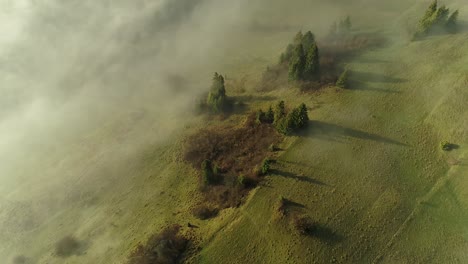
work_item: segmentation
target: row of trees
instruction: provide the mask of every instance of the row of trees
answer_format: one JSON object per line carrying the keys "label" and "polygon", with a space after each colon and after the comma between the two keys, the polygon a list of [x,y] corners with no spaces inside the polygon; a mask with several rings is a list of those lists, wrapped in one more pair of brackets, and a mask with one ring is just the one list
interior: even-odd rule
{"label": "row of trees", "polygon": [[288,135],[301,129],[307,126],[309,120],[307,107],[304,103],[288,112],[286,111],[285,102],[281,100],[274,108],[270,107],[267,112],[262,111],[264,110],[259,110],[257,114],[257,122],[262,123],[273,124],[278,131],[283,134]]}
{"label": "row of trees", "polygon": [[427,9],[425,14],[420,21],[418,30],[415,35],[416,38],[428,35],[434,33],[442,32],[446,32],[455,33],[457,30],[457,23],[458,19],[459,11],[457,10],[450,14],[450,10],[444,5],[438,7],[438,3],[437,0],[434,0]]}
{"label": "row of trees", "polygon": [[313,33],[309,31],[304,34],[300,30],[296,35],[292,44],[288,45],[285,52],[280,55],[280,63],[288,63],[289,72],[288,76],[290,81],[298,81],[302,80],[305,81],[318,80],[320,76],[320,65],[319,50]]}

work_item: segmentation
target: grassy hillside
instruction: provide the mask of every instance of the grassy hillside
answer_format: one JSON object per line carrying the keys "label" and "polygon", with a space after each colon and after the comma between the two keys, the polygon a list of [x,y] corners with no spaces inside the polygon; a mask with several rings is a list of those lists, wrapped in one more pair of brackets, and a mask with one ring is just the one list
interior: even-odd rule
{"label": "grassy hillside", "polygon": [[[406,27],[413,24],[427,4],[420,1],[392,1],[384,4],[369,0],[353,1],[276,1],[268,1],[268,8],[256,8],[254,19],[245,21],[246,27],[232,33],[238,38],[218,41],[226,46],[214,53],[210,66],[216,65],[217,69],[198,69],[193,76],[205,71],[207,78],[197,76],[196,80],[209,80],[210,73],[216,70],[229,76],[228,95],[246,104],[246,108],[226,118],[199,116],[179,123],[180,115],[162,118],[157,107],[133,106],[115,112],[114,118],[83,134],[75,144],[45,151],[40,161],[28,162],[16,178],[0,187],[5,195],[0,198],[0,257],[25,255],[34,263],[124,263],[136,245],[170,224],[180,223],[184,235],[191,239],[194,246],[187,259],[188,263],[442,263],[464,263],[468,258],[468,187],[467,175],[468,83],[468,34],[464,31],[456,35],[441,35],[414,42],[407,42]],[[310,108],[310,127],[299,135],[285,138],[271,174],[249,194],[242,207],[223,209],[216,218],[202,221],[194,218],[190,211],[203,198],[199,191],[198,172],[183,160],[184,139],[203,128],[215,125],[237,126],[248,112],[274,103],[284,99],[290,106],[305,102]],[[298,29],[311,29],[321,37],[326,33],[331,21],[350,13],[357,29],[388,35],[388,45],[362,53],[345,61],[351,72],[351,89],[346,90],[330,87],[314,93],[301,93],[292,86],[269,92],[254,92],[265,67],[277,62],[280,53]],[[277,206],[280,196],[288,199],[290,212],[309,216],[318,223],[315,236],[301,236],[290,227],[291,216],[278,218]],[[71,233],[81,242],[81,252],[67,258],[57,257],[54,252],[56,242]],[[440,144],[444,139],[460,146],[450,152],[441,151]],[[463,11],[461,19],[467,19],[468,5],[450,1],[450,5],[459,6]],[[171,127],[162,139],[157,135],[167,127]],[[189,229],[188,222],[197,227]]]}
{"label": "grassy hillside", "polygon": [[[352,90],[340,91],[330,89],[318,95],[295,96],[285,91],[272,94],[277,97],[299,102],[304,101],[313,107],[309,132],[295,139],[275,165],[275,172],[252,196],[236,218],[227,220],[225,228],[202,250],[200,260],[204,263],[290,263],[331,262],[348,263],[365,262],[406,263],[443,262],[462,263],[466,260],[467,236],[466,208],[464,189],[466,170],[466,122],[467,114],[466,65],[467,35],[463,33],[455,36],[439,36],[412,43],[401,43],[368,52],[354,59],[350,64],[353,79]],[[322,228],[317,236],[311,238],[294,235],[287,220],[275,220],[275,203],[280,195],[298,204],[300,211],[318,222]],[[438,144],[444,140],[455,142],[462,147],[449,153],[443,152]]]}

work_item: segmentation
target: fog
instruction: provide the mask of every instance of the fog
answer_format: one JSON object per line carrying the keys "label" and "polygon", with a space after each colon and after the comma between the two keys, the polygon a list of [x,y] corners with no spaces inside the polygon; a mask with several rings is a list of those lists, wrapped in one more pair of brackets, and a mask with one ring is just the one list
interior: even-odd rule
{"label": "fog", "polygon": [[[218,71],[228,74],[244,57],[247,62],[254,56],[245,50],[258,38],[245,36],[253,32],[261,38],[273,32],[287,36],[300,29],[311,29],[319,35],[325,33],[333,20],[350,12],[352,6],[346,1],[298,1],[293,5],[286,1],[246,0],[231,1],[199,0],[69,0],[0,0],[0,151],[0,259],[8,260],[18,254],[24,254],[38,263],[50,263],[50,252],[44,251],[42,246],[31,253],[18,251],[18,247],[27,240],[30,245],[43,243],[27,236],[39,230],[43,230],[51,218],[57,217],[63,209],[74,205],[69,199],[81,187],[92,193],[100,188],[111,188],[112,182],[126,173],[118,171],[146,147],[166,143],[193,119],[193,106],[198,96],[207,90],[213,72]],[[259,57],[284,47],[288,39],[280,37],[281,41],[259,50]],[[90,177],[109,177],[113,175],[103,186],[95,186]],[[92,213],[83,211],[83,219],[78,217],[74,226],[84,224]],[[271,57],[263,58],[262,67],[267,65]],[[360,18],[357,23],[363,23],[371,18]],[[56,239],[56,235],[50,235],[48,243]]]}

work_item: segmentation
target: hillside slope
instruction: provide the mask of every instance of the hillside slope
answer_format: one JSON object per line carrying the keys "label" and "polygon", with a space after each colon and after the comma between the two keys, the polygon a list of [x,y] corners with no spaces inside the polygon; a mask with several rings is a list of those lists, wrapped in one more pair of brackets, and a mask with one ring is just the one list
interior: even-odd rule
{"label": "hillside slope", "polygon": [[[205,263],[316,263],[336,262],[343,263],[371,262],[400,263],[416,263],[439,262],[462,263],[466,261],[468,246],[467,198],[464,186],[468,184],[466,167],[467,163],[468,96],[466,68],[467,33],[438,36],[411,43],[398,42],[387,47],[368,52],[354,59],[350,64],[353,82],[352,89],[344,91],[329,90],[319,95],[297,97],[286,92],[276,96],[298,103],[304,101],[313,108],[309,131],[294,141],[275,166],[275,172],[253,195],[237,217],[230,220],[202,252],[200,259]],[[293,233],[287,220],[274,220],[275,205],[281,195],[297,204],[301,212],[310,216],[320,224],[319,234],[314,237],[302,237]],[[452,152],[443,152],[439,146],[444,139],[461,146]]]}

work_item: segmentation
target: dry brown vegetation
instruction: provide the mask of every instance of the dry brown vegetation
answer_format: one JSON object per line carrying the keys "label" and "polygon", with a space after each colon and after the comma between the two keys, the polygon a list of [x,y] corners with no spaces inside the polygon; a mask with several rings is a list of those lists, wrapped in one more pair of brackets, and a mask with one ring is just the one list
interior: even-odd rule
{"label": "dry brown vegetation", "polygon": [[218,209],[204,205],[202,205],[195,207],[192,211],[192,213],[195,217],[199,219],[204,220],[214,217],[218,214]]}
{"label": "dry brown vegetation", "polygon": [[158,234],[154,234],[147,240],[146,244],[139,244],[130,255],[128,264],[170,264],[179,263],[181,258],[187,247],[189,241],[184,237],[179,234],[180,226],[174,225],[165,229]]}
{"label": "dry brown vegetation", "polygon": [[[265,158],[271,154],[270,145],[279,143],[283,137],[278,133],[272,125],[266,124],[258,124],[255,120],[255,113],[249,115],[247,119],[242,126],[237,127],[229,126],[219,126],[204,129],[186,139],[186,147],[184,156],[186,161],[193,165],[194,168],[200,169],[200,164],[205,160],[209,160],[219,168],[220,183],[216,185],[202,187],[207,201],[216,204],[219,208],[236,207],[240,205],[242,199],[248,192],[249,187],[254,186],[259,179],[255,172],[255,168],[262,163]],[[239,177],[242,174],[244,178],[244,184],[239,184]]]}

